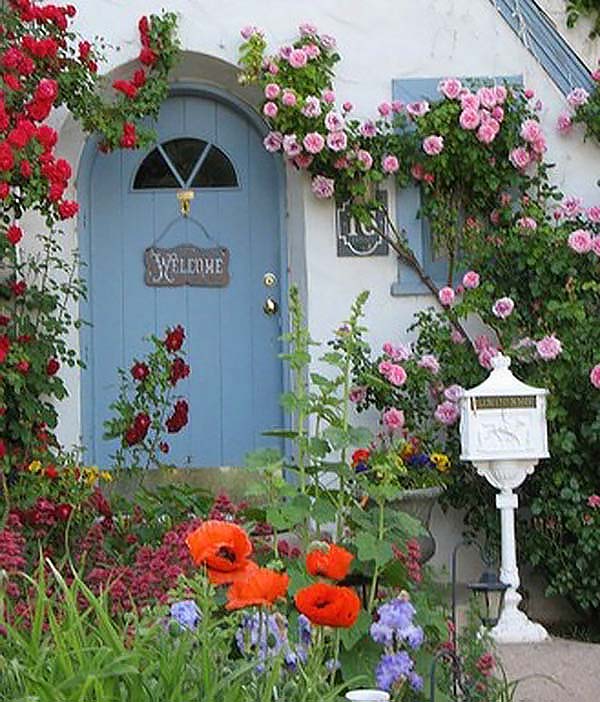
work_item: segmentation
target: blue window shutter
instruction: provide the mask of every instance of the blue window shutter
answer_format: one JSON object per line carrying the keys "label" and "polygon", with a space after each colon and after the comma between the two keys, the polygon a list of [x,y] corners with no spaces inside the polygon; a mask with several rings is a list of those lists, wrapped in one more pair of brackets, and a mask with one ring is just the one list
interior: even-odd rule
{"label": "blue window shutter", "polygon": [[[396,218],[399,229],[405,232],[408,242],[427,275],[435,282],[438,287],[442,287],[447,283],[448,265],[446,258],[434,255],[431,229],[428,219],[418,217],[421,206],[421,191],[417,185],[397,190],[396,203]],[[441,98],[437,88],[442,77],[437,78],[413,78],[392,80],[392,95],[394,100],[400,100],[405,104],[422,100],[433,102]],[[391,295],[402,296],[420,294],[430,294],[429,289],[423,284],[414,270],[399,261],[398,266],[398,277],[391,287]],[[494,79],[500,84],[506,82],[522,85],[522,76],[499,76]],[[479,78],[460,78],[465,82]]]}

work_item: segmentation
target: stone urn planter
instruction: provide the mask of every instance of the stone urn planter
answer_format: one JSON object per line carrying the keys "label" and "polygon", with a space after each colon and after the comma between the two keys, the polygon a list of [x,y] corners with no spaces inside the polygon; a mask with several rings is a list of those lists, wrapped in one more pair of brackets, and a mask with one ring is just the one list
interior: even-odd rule
{"label": "stone urn planter", "polygon": [[413,489],[402,491],[392,503],[398,510],[406,513],[420,522],[427,533],[417,538],[421,551],[420,563],[424,564],[430,560],[435,553],[436,547],[435,540],[430,530],[430,525],[433,508],[445,488],[437,486],[437,487]]}
{"label": "stone urn planter", "polygon": [[389,702],[390,698],[389,693],[381,690],[371,689],[357,689],[346,692],[345,699],[350,702]]}

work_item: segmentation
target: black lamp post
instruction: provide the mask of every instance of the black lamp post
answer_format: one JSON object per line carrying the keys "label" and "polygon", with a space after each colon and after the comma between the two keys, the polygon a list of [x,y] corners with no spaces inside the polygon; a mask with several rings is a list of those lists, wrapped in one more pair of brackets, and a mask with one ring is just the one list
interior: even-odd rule
{"label": "black lamp post", "polygon": [[452,553],[451,568],[452,602],[452,609],[451,620],[452,624],[451,641],[451,648],[446,648],[437,652],[431,664],[430,677],[430,702],[435,702],[437,664],[439,660],[446,659],[452,664],[453,694],[457,697],[459,689],[464,699],[469,699],[469,694],[464,685],[461,659],[458,652],[457,639],[457,563],[459,550],[465,546],[477,545],[486,568],[478,581],[467,586],[471,592],[477,595],[482,604],[482,611],[481,620],[484,627],[491,628],[497,624],[500,616],[505,594],[509,586],[500,580],[496,571],[492,569],[488,555],[482,546],[471,540],[465,540],[455,546]]}

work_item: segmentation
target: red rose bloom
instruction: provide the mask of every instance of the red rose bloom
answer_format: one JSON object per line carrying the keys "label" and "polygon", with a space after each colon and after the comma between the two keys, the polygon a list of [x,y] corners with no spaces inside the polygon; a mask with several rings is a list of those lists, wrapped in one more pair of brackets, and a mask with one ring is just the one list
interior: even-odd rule
{"label": "red rose bloom", "polygon": [[118,91],[124,94],[128,98],[132,99],[136,96],[137,92],[137,88],[132,82],[123,80],[118,80],[113,82],[113,88]]}
{"label": "red rose bloom", "polygon": [[44,470],[44,475],[50,479],[54,480],[54,479],[58,478],[59,474],[55,466],[51,465]]}
{"label": "red rose bloom", "polygon": [[124,437],[125,443],[129,446],[135,445],[141,441],[141,437],[138,431],[135,427],[131,427],[125,432]]}
{"label": "red rose bloom", "polygon": [[0,200],[4,200],[8,198],[10,194],[10,188],[9,184],[3,181],[4,182],[0,182]]}
{"label": "red rose bloom", "polygon": [[47,125],[43,124],[36,128],[35,138],[47,151],[52,149],[56,144],[58,140],[58,136],[57,131]]}
{"label": "red rose bloom", "polygon": [[22,85],[18,77],[12,74],[3,74],[3,80],[6,86],[11,90],[15,91],[19,91],[22,89]]}
{"label": "red rose bloom", "polygon": [[58,204],[58,211],[59,215],[63,220],[68,219],[73,217],[77,214],[79,210],[79,206],[77,202],[68,200],[64,200]]}
{"label": "red rose bloom", "polygon": [[22,374],[24,375],[28,373],[30,369],[30,364],[28,360],[22,359],[16,365],[16,370]]}
{"label": "red rose bloom", "polygon": [[158,58],[156,53],[150,48],[145,45],[141,50],[139,55],[139,59],[141,63],[147,66],[153,66],[156,62]]}
{"label": "red rose bloom", "polygon": [[136,362],[132,367],[130,372],[133,378],[138,381],[142,381],[146,379],[150,374],[150,370],[145,362]]}
{"label": "red rose bloom", "polygon": [[137,139],[136,128],[135,124],[126,122],[123,126],[123,132],[120,141],[120,146],[123,148],[135,148],[137,143]]}
{"label": "red rose bloom", "polygon": [[188,424],[188,409],[189,411],[188,403],[184,400],[178,400],[175,405],[174,412],[166,421],[166,426],[169,433],[177,433]]}
{"label": "red rose bloom", "polygon": [[28,160],[23,160],[20,165],[20,171],[21,175],[25,178],[30,178],[33,172],[33,170],[31,164]]}
{"label": "red rose bloom", "polygon": [[173,386],[175,386],[179,380],[183,379],[189,376],[190,372],[190,368],[188,364],[185,363],[183,359],[178,357],[173,362],[170,369],[170,381]]}
{"label": "red rose bloom", "polygon": [[22,239],[23,233],[20,227],[16,225],[11,225],[8,229],[6,233],[6,237],[11,244],[15,245],[19,243]]}
{"label": "red rose bloom", "polygon": [[41,122],[47,118],[52,109],[52,102],[36,99],[35,99],[27,105],[27,113],[30,118],[37,122]]}
{"label": "red rose bloom", "polygon": [[46,371],[48,376],[53,376],[59,371],[60,365],[59,361],[55,358],[50,358],[47,363]]}
{"label": "red rose bloom", "polygon": [[18,126],[12,129],[8,135],[8,140],[10,144],[14,147],[18,149],[22,149],[26,146],[30,139],[30,135],[29,131],[22,126]]}
{"label": "red rose bloom", "polygon": [[90,43],[86,41],[79,42],[79,58],[86,61],[89,57],[92,47]]}
{"label": "red rose bloom", "polygon": [[173,352],[178,351],[181,347],[185,338],[185,332],[182,326],[178,325],[172,330],[168,329],[167,334],[165,340],[165,345],[168,351]]}
{"label": "red rose bloom", "polygon": [[159,448],[162,453],[167,454],[169,451],[169,446],[167,442],[160,442],[159,444]]}
{"label": "red rose bloom", "polygon": [[14,166],[14,158],[12,150],[9,144],[5,141],[0,142],[0,171],[10,171]]}
{"label": "red rose bloom", "polygon": [[58,96],[58,84],[56,80],[46,78],[42,78],[35,91],[35,99],[44,102],[53,103]]}
{"label": "red rose bloom", "polygon": [[133,83],[137,88],[141,88],[145,85],[146,81],[146,75],[144,69],[136,70],[133,76]]}
{"label": "red rose bloom", "polygon": [[148,44],[149,34],[150,28],[149,21],[147,16],[142,16],[138,23],[138,28],[140,35],[141,42],[144,46]]}
{"label": "red rose bloom", "polygon": [[134,428],[139,432],[140,439],[144,439],[151,424],[151,420],[147,413],[138,413],[134,419]]}

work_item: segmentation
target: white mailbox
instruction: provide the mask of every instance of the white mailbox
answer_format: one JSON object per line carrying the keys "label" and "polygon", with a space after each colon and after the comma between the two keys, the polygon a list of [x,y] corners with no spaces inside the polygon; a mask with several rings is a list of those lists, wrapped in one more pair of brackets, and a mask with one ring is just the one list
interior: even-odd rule
{"label": "white mailbox", "polygon": [[492,359],[493,369],[487,379],[479,385],[466,391],[461,399],[460,431],[461,435],[461,459],[473,462],[524,459],[539,459],[549,457],[546,420],[546,400],[547,390],[530,386],[517,379],[510,370],[510,357],[499,354]]}

